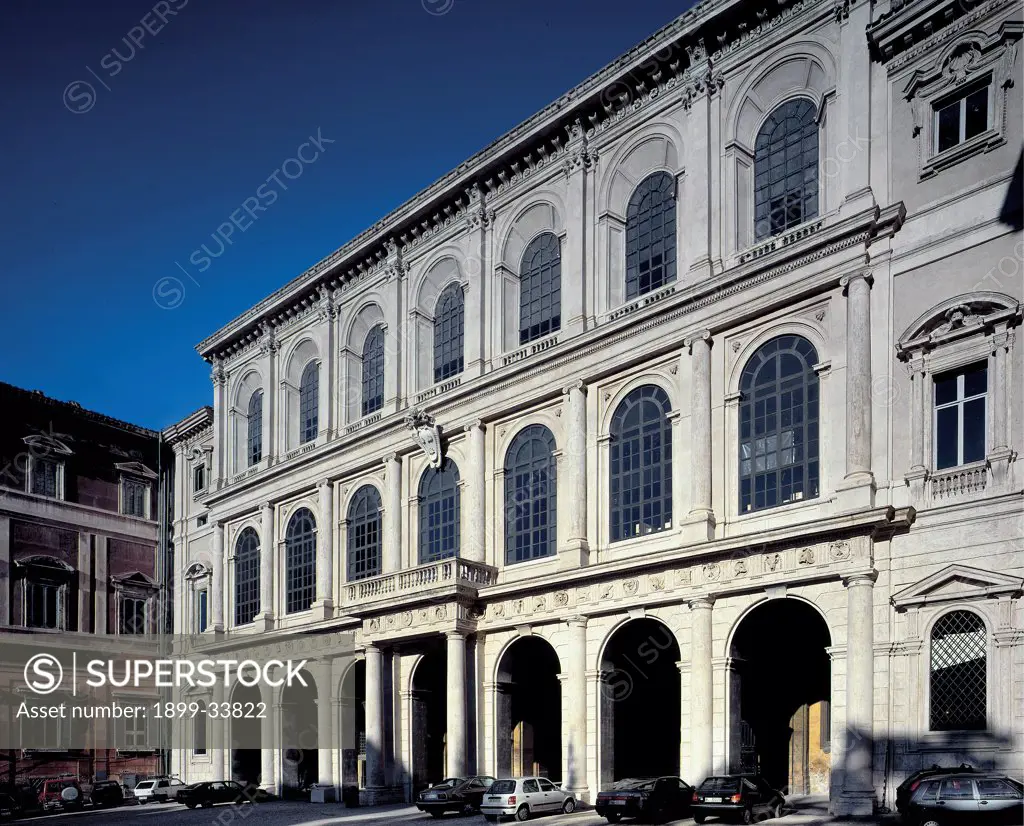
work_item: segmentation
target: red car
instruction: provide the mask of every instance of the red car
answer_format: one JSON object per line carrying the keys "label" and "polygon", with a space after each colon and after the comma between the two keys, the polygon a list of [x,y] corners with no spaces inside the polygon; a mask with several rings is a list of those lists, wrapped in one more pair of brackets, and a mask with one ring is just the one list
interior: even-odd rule
{"label": "red car", "polygon": [[39,802],[44,811],[57,810],[70,810],[82,808],[84,801],[84,795],[78,780],[73,778],[52,778],[43,781],[39,794]]}

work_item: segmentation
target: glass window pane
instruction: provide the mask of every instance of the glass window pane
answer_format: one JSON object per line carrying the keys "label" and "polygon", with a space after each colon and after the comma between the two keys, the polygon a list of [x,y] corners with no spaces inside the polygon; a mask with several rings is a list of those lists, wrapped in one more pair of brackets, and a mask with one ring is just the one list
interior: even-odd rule
{"label": "glass window pane", "polygon": [[987,392],[987,365],[984,363],[980,363],[964,370],[964,397],[967,398]]}
{"label": "glass window pane", "polygon": [[935,439],[936,443],[936,465],[937,469],[953,467],[959,464],[959,408],[954,406],[937,410],[936,417]]}
{"label": "glass window pane", "polygon": [[963,414],[964,418],[963,427],[964,444],[963,449],[963,462],[968,463],[984,459],[986,454],[985,435],[986,426],[985,403],[984,397],[964,403]]}
{"label": "glass window pane", "polygon": [[969,139],[985,131],[988,127],[988,88],[987,86],[968,95],[965,101],[965,139]]}
{"label": "glass window pane", "polygon": [[935,379],[935,402],[937,405],[949,403],[956,400],[958,395],[958,383],[957,374],[953,373],[938,375]]}
{"label": "glass window pane", "polygon": [[782,104],[771,113],[762,126],[755,145],[755,239],[760,240],[784,231],[817,216],[818,134],[817,111],[811,100],[795,99]]}
{"label": "glass window pane", "polygon": [[643,180],[633,193],[627,211],[626,236],[627,257],[626,266],[626,298],[631,299],[660,288],[675,281],[676,210],[674,177],[664,172],[658,172]]}
{"label": "glass window pane", "polygon": [[306,508],[300,508],[290,519],[287,527],[285,543],[286,581],[286,613],[292,613],[309,609],[314,599],[316,583],[315,568],[316,527],[312,513]]}
{"label": "glass window pane", "polygon": [[939,110],[937,118],[937,151],[941,152],[958,144],[960,140],[960,100]]}

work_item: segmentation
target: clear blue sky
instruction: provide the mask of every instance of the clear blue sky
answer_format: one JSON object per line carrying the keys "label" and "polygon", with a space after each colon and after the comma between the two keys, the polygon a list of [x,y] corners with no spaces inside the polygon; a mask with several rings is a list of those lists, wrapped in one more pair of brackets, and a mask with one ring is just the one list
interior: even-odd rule
{"label": "clear blue sky", "polygon": [[[0,347],[0,379],[155,429],[168,425],[213,399],[208,367],[194,351],[195,344],[690,6],[689,0],[253,0],[242,3],[208,0],[3,0],[0,6],[0,57],[3,85],[0,131],[3,343]],[[220,250],[210,237],[317,130],[332,142],[292,180],[280,172],[262,199],[219,257],[206,260],[201,245]]]}

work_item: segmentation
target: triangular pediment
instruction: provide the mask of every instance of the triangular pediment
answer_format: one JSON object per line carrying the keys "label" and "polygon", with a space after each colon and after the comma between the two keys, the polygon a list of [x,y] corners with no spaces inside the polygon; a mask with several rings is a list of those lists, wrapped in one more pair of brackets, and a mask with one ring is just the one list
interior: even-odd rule
{"label": "triangular pediment", "polygon": [[147,466],[140,462],[127,462],[125,463],[116,463],[115,467],[122,473],[147,479],[156,479],[157,474]]}
{"label": "triangular pediment", "polygon": [[893,605],[899,609],[954,600],[979,599],[1024,592],[1024,579],[1003,574],[958,564],[953,564],[896,593],[892,598]]}
{"label": "triangular pediment", "polygon": [[153,579],[138,571],[135,571],[124,575],[112,577],[112,582],[124,586],[137,586],[150,589],[153,589],[157,586]]}

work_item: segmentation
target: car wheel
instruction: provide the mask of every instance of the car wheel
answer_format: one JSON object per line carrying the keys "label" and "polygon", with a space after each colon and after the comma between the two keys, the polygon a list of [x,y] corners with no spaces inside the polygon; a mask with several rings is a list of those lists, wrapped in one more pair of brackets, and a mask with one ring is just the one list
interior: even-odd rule
{"label": "car wheel", "polygon": [[444,816],[444,811],[432,810],[430,812],[431,816],[438,819]]}
{"label": "car wheel", "polygon": [[530,813],[528,805],[524,804],[519,807],[515,814],[516,820],[520,822],[524,822],[528,820],[530,816]]}
{"label": "car wheel", "polygon": [[940,822],[933,820],[922,821],[922,826],[941,826]]}
{"label": "car wheel", "polygon": [[606,819],[609,824],[614,824],[618,823],[621,819],[621,815],[616,813],[617,814],[610,814],[606,815]]}
{"label": "car wheel", "polygon": [[147,798],[143,797],[138,799],[139,803],[139,805],[145,805],[147,801]]}
{"label": "car wheel", "polygon": [[755,820],[752,809],[748,808],[743,810],[741,817],[741,822],[744,824],[752,824]]}
{"label": "car wheel", "polygon": [[576,807],[576,801],[572,798],[567,798],[564,802],[562,808],[562,813],[569,814],[575,811]]}
{"label": "car wheel", "polygon": [[696,824],[702,824],[706,821],[706,816],[702,814],[693,814],[693,818]]}
{"label": "car wheel", "polygon": [[212,800],[205,800],[201,805],[206,808],[210,808],[214,805]]}
{"label": "car wheel", "polygon": [[778,803],[773,807],[772,812],[772,818],[781,818],[783,815],[783,803]]}
{"label": "car wheel", "polygon": [[197,804],[194,802],[187,802],[186,805],[188,809],[195,809]]}

